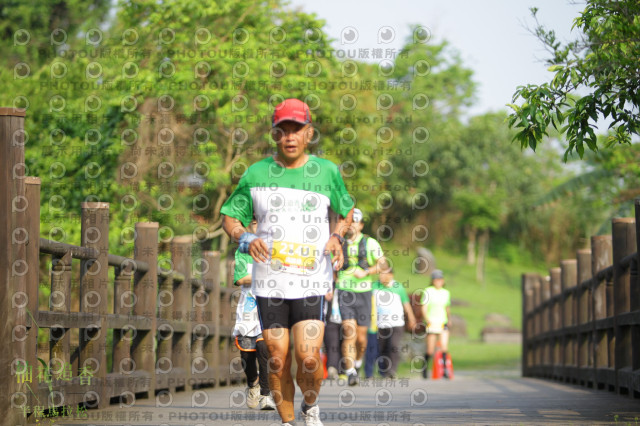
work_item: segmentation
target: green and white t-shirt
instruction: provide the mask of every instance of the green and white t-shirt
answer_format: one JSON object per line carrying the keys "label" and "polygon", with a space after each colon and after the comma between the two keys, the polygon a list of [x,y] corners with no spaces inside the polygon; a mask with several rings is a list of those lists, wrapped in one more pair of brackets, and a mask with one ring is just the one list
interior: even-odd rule
{"label": "green and white t-shirt", "polygon": [[242,177],[236,189],[222,207],[221,213],[240,220],[246,227],[255,216],[257,223],[257,236],[263,240],[270,249],[271,257],[267,263],[254,263],[252,278],[252,294],[262,297],[278,297],[293,299],[325,294],[332,288],[332,267],[329,255],[324,256],[324,248],[331,235],[329,220],[329,209],[345,217],[353,206],[353,201],[347,191],[337,166],[333,162],[310,155],[305,165],[291,169],[283,167],[270,157],[251,165]]}
{"label": "green and white t-shirt", "polygon": [[[348,255],[348,269],[339,271],[336,289],[354,292],[364,292],[372,290],[372,277],[368,276],[361,278],[357,278],[353,275],[356,269],[361,269],[358,265],[358,254],[359,244],[364,234],[360,234],[354,241],[349,241],[347,249]],[[365,248],[367,261],[370,266],[375,265],[384,254],[380,245],[374,238],[367,237]]]}
{"label": "green and white t-shirt", "polygon": [[388,287],[383,285],[380,281],[376,281],[373,285],[373,290],[376,302],[377,314],[377,323],[378,329],[383,328],[401,327],[405,325],[404,316],[404,304],[409,302],[409,298],[405,289],[401,283],[393,280]]}

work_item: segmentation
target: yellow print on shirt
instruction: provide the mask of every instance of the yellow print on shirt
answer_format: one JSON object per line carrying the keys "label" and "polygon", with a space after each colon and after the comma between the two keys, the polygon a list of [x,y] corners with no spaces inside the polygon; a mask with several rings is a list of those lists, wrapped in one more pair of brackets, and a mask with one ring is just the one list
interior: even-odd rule
{"label": "yellow print on shirt", "polygon": [[272,262],[280,263],[283,271],[300,274],[305,274],[313,271],[316,267],[316,260],[317,251],[315,245],[281,241],[273,241]]}

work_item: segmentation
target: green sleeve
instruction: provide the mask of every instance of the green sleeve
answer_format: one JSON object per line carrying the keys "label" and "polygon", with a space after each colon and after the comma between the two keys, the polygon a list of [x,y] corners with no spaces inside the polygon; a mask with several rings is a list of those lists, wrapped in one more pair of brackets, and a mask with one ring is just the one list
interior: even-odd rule
{"label": "green sleeve", "polygon": [[340,174],[339,168],[334,164],[332,180],[332,189],[330,197],[330,206],[333,211],[344,217],[346,217],[349,212],[355,205],[353,200],[347,191],[342,177]]}
{"label": "green sleeve", "polygon": [[406,290],[402,284],[398,282],[396,282],[398,289],[397,293],[399,294],[402,303],[409,303],[410,301],[409,297],[406,291]]}
{"label": "green sleeve", "polygon": [[384,254],[380,245],[374,238],[370,237],[366,241],[367,262],[372,266],[376,264],[377,260],[381,258]]}
{"label": "green sleeve", "polygon": [[252,258],[249,254],[243,253],[236,249],[235,256],[234,281],[234,283],[245,277],[250,274],[250,268],[253,262]]}
{"label": "green sleeve", "polygon": [[240,220],[245,227],[249,225],[253,217],[253,208],[252,199],[249,186],[246,182],[246,173],[241,179],[238,185],[230,197],[226,200],[221,209],[221,213],[223,214]]}

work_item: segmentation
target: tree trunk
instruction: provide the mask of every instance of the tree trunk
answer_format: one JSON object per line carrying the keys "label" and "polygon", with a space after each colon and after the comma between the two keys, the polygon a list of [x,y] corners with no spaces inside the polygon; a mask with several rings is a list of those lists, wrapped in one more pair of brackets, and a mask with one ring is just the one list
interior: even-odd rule
{"label": "tree trunk", "polygon": [[470,226],[466,226],[466,232],[468,241],[467,246],[467,264],[472,265],[476,262],[476,246],[477,228]]}
{"label": "tree trunk", "polygon": [[476,278],[478,282],[482,283],[484,288],[484,274],[485,260],[488,249],[489,235],[489,229],[484,229],[480,235],[478,239],[478,257],[476,265]]}

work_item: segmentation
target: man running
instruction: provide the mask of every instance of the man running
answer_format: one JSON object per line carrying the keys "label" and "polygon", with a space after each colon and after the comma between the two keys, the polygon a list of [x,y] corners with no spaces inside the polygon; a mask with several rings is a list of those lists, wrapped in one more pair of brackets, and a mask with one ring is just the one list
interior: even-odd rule
{"label": "man running", "polygon": [[358,371],[362,364],[367,345],[367,332],[371,323],[372,311],[372,276],[379,273],[386,263],[379,243],[373,238],[363,235],[361,231],[364,225],[362,212],[356,208],[353,214],[353,222],[346,233],[347,239],[342,248],[346,254],[345,264],[339,273],[336,287],[342,320],[343,334],[342,354],[346,365],[346,371],[349,386],[356,386],[359,382]]}
{"label": "man running", "polygon": [[[322,425],[318,404],[318,396],[323,377],[320,354],[324,331],[323,313],[324,296],[332,287],[333,269],[341,269],[343,262],[342,246],[343,238],[351,222],[353,201],[347,192],[338,167],[330,161],[306,154],[305,150],[314,133],[309,107],[298,99],[287,99],[276,107],[272,119],[272,137],[278,147],[276,155],[257,162],[248,168],[235,190],[222,207],[223,227],[233,241],[239,241],[239,251],[250,254],[254,261],[252,279],[252,292],[256,298],[265,341],[270,354],[269,367],[270,388],[284,426],[294,422],[294,400],[295,388],[291,374],[290,334],[293,333],[294,349],[297,365],[296,381],[304,397],[301,407],[301,415],[307,425]],[[248,232],[246,228],[254,217],[258,222],[256,234]],[[338,217],[334,227],[330,231],[329,210],[335,211]]]}

